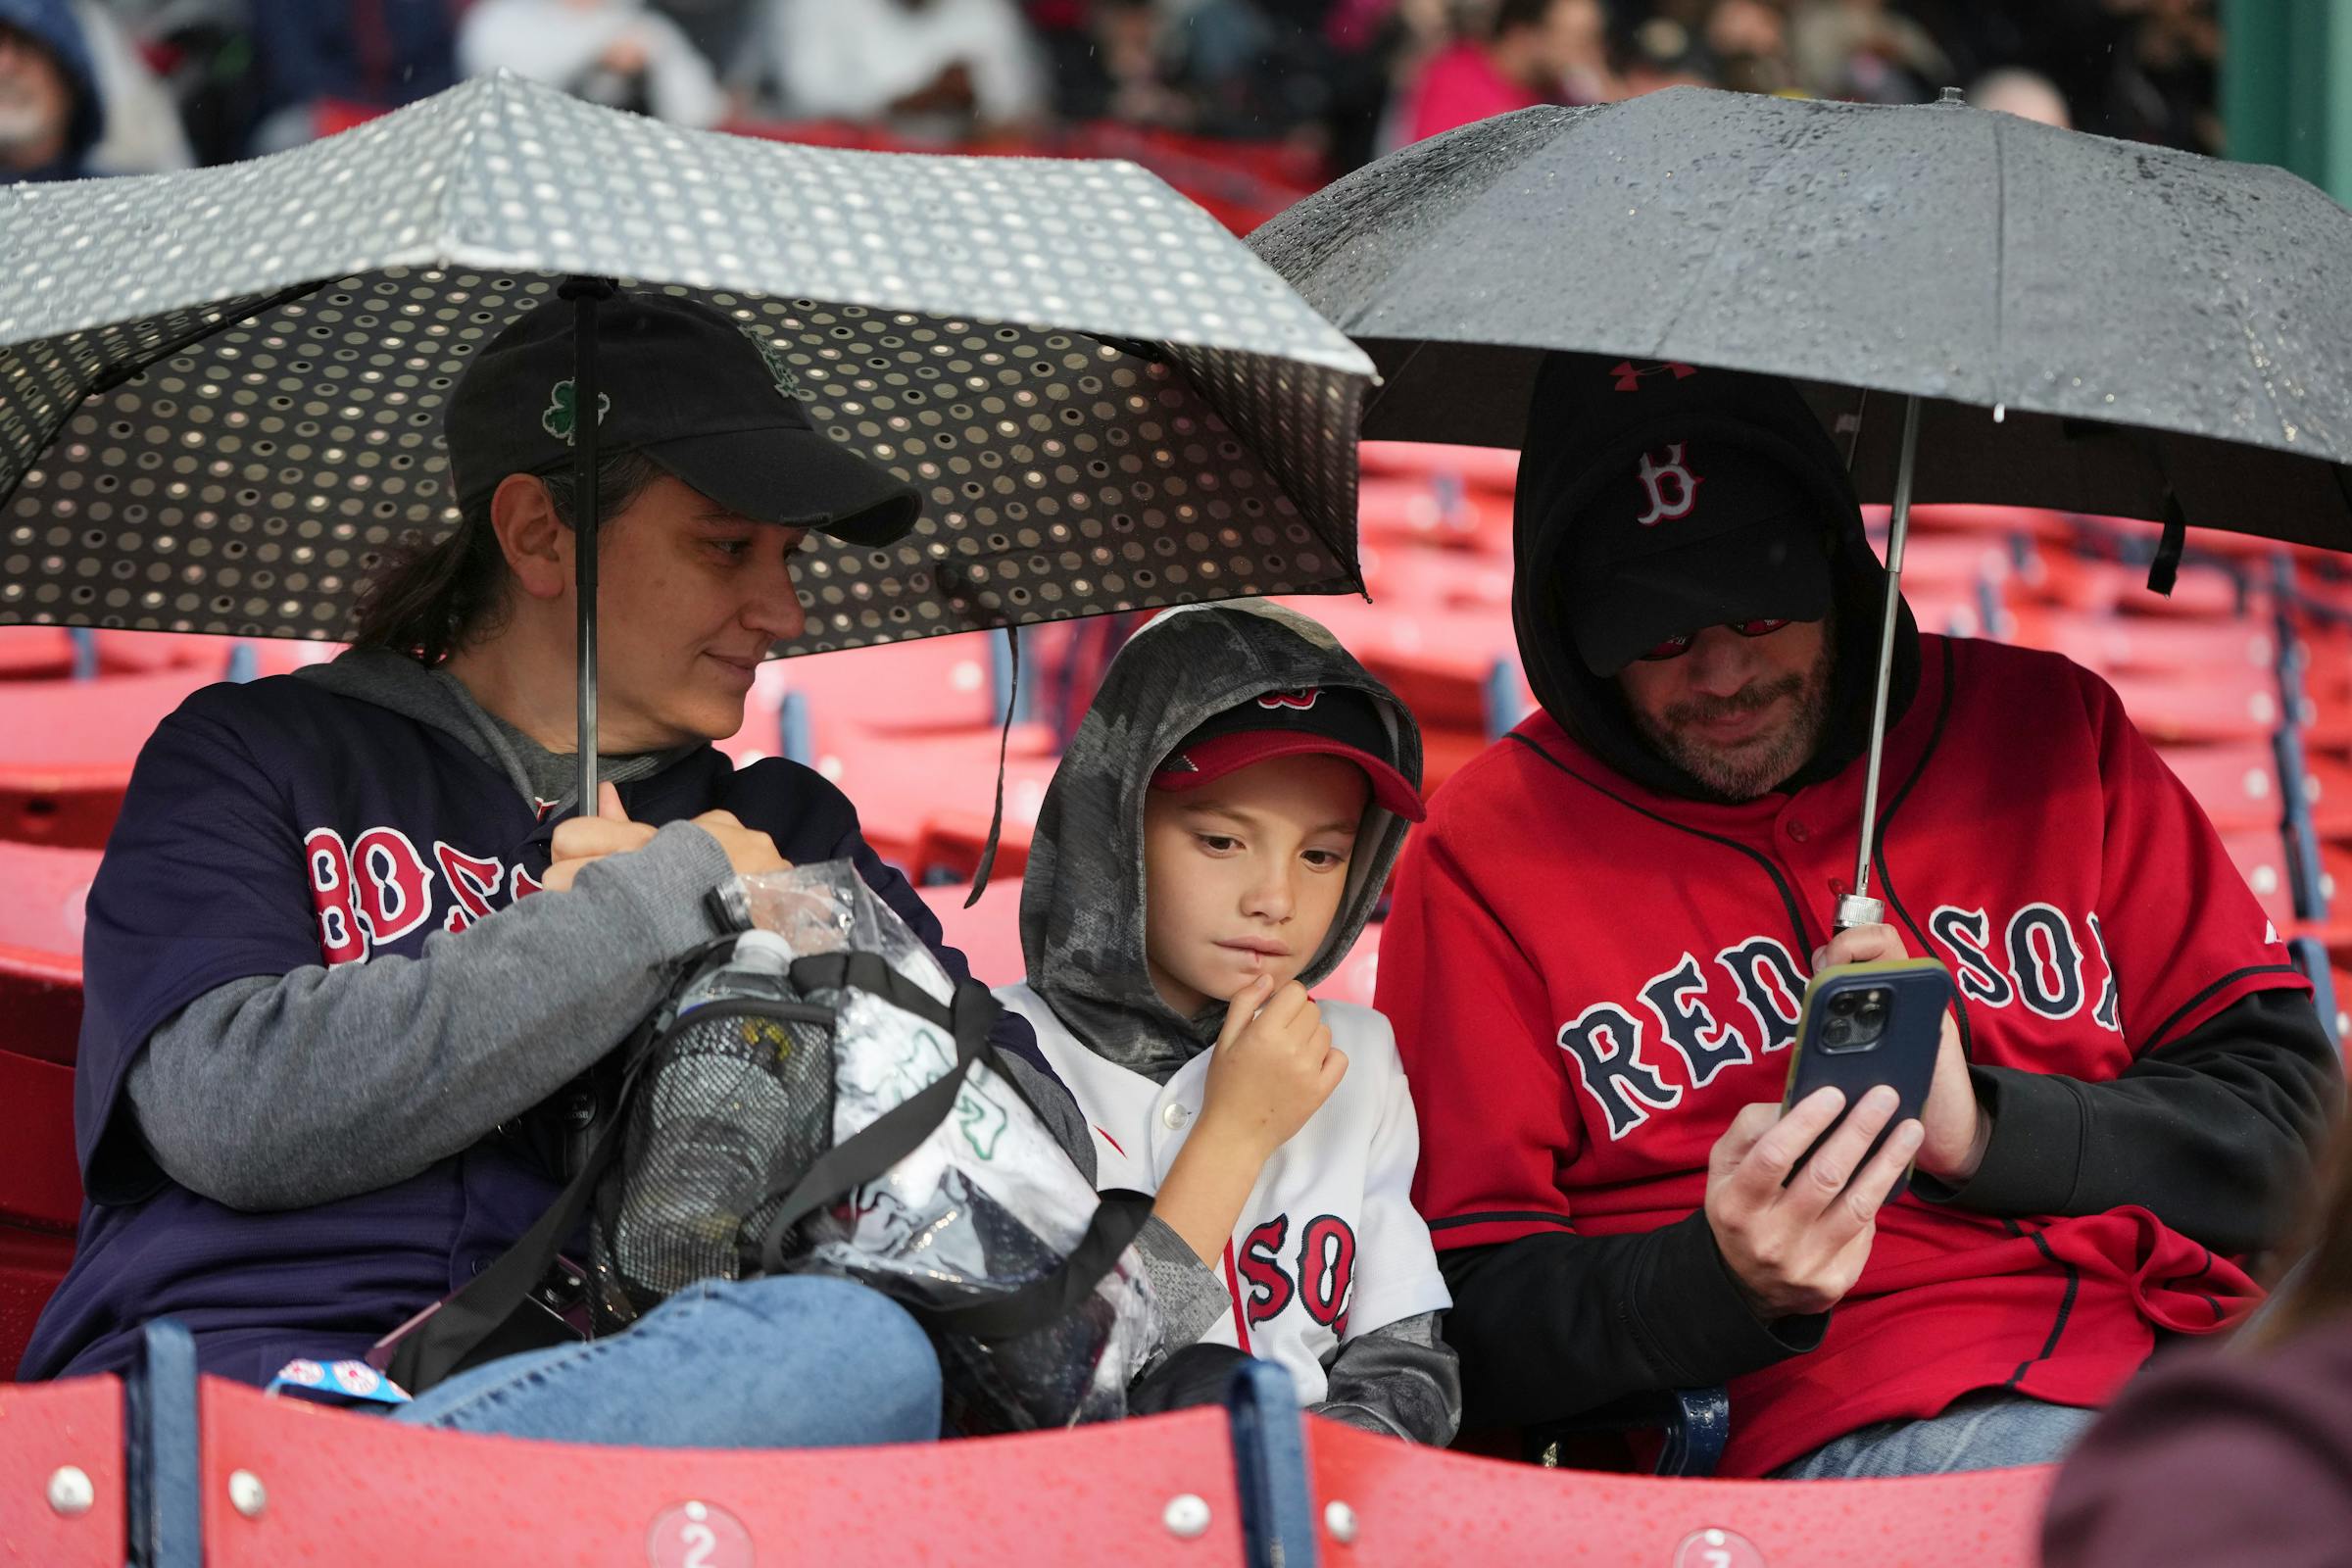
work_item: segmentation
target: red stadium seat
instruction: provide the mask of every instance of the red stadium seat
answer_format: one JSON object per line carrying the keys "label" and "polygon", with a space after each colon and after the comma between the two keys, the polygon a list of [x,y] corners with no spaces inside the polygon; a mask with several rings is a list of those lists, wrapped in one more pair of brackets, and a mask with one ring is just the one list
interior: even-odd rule
{"label": "red stadium seat", "polygon": [[968,882],[919,888],[920,895],[941,922],[947,942],[964,955],[975,978],[993,987],[1021,981],[1026,973],[1018,927],[1021,881],[1017,876],[993,876],[978,905],[968,909],[963,906],[970,890]]}
{"label": "red stadium seat", "polygon": [[1884,1481],[1757,1482],[1616,1476],[1514,1464],[1402,1444],[1310,1417],[1306,1436],[1323,1561],[1357,1568],[1492,1568],[1501,1564],[1544,1564],[1547,1568],[1740,1568],[1801,1563],[1810,1568],[1886,1568],[1894,1564],[1964,1563],[1973,1568],[2028,1568],[2038,1560],[2037,1526],[2054,1470],[2038,1467]]}
{"label": "red stadium seat", "polygon": [[2218,831],[2278,831],[2284,814],[2275,754],[2267,741],[2251,741],[2220,746],[2159,748],[2164,761],[2196,799]]}
{"label": "red stadium seat", "polygon": [[1360,538],[1368,544],[1422,545],[1508,557],[1512,506],[1507,498],[1443,481],[1366,477],[1359,488],[1357,520]]}
{"label": "red stadium seat", "polygon": [[937,637],[770,662],[762,671],[762,694],[772,687],[805,693],[817,724],[845,723],[888,734],[991,729],[1003,721],[1002,701],[995,683],[994,661],[1004,653],[1002,634],[979,632]]}
{"label": "red stadium seat", "polygon": [[1515,492],[1519,453],[1516,449],[1396,441],[1364,441],[1358,449],[1362,475],[1369,477],[1430,480],[1442,477],[1454,477],[1464,484],[1507,497]]}
{"label": "red stadium seat", "polygon": [[1382,926],[1378,921],[1366,924],[1348,954],[1334,970],[1314,991],[1315,1000],[1352,1003],[1366,1006],[1373,1006]]}
{"label": "red stadium seat", "polygon": [[[2048,509],[1962,504],[1919,504],[1910,511],[1910,526],[1916,535],[1940,534],[1967,534],[1998,539],[2021,535],[2039,541],[2064,542],[2073,536],[2074,526],[2064,514]],[[1888,510],[1884,507],[1865,507],[1866,520]]]}
{"label": "red stadium seat", "polygon": [[0,1224],[71,1234],[79,1220],[82,1198],[74,1141],[74,1067],[0,1048],[0,1106],[6,1106],[8,1137],[0,1146]]}
{"label": "red stadium seat", "polygon": [[0,946],[0,1050],[70,1065],[74,1059],[82,1007],[82,977],[79,954],[68,955]]}
{"label": "red stadium seat", "polygon": [[61,955],[80,954],[84,904],[102,857],[98,851],[0,841],[0,888],[7,892],[0,900],[0,948],[17,948]]}
{"label": "red stadium seat", "polygon": [[5,757],[0,757],[0,839],[93,849],[102,847],[118,811],[135,756],[155,726],[196,689],[220,678],[220,673],[177,666],[151,673],[105,675],[86,680],[0,682],[0,734],[10,737]]}
{"label": "red stadium seat", "polygon": [[131,769],[130,762],[54,766],[0,759],[0,841],[91,850],[102,849],[119,813]]}
{"label": "red stadium seat", "polygon": [[1245,1547],[1229,1414],[1219,1406],[1060,1432],[883,1448],[748,1452],[596,1447],[434,1432],[264,1395],[209,1377],[201,1382],[204,1497],[225,1499],[232,1472],[246,1470],[266,1489],[267,1508],[254,1517],[207,1503],[205,1561],[213,1568],[275,1568],[290,1562],[333,1563],[339,1568],[407,1568],[438,1562],[648,1562],[664,1567],[746,1568],[752,1563],[1027,1565],[1115,1560],[1125,1568],[1239,1568]]}
{"label": "red stadium seat", "polygon": [[2138,616],[2093,615],[2056,609],[2026,607],[2013,611],[2009,642],[2057,652],[2101,674],[2189,674],[2224,669],[2256,671],[2264,680],[2275,680],[2277,645],[2269,625],[2253,618],[2211,621],[2155,619]]}
{"label": "red stadium seat", "polygon": [[120,1568],[129,1557],[123,1389],[120,1379],[100,1375],[50,1384],[0,1387],[0,1553],[10,1562],[52,1568]]}
{"label": "red stadium seat", "polygon": [[2108,677],[2137,729],[2158,745],[2191,745],[2268,739],[2282,722],[2277,678],[2268,670],[2244,666],[2227,666],[2162,676],[2118,672]]}
{"label": "red stadium seat", "polygon": [[74,651],[72,638],[64,628],[45,626],[0,626],[0,680],[46,680],[67,678],[74,670]]}
{"label": "red stadium seat", "polygon": [[2244,878],[2265,913],[2282,933],[2288,930],[2296,917],[2282,840],[2278,832],[2222,832],[2224,850]]}

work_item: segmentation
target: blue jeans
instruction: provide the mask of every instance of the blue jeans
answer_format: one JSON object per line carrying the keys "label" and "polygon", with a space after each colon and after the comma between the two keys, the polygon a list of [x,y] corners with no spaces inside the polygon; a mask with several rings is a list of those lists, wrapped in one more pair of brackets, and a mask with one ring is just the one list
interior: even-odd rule
{"label": "blue jeans", "polygon": [[1775,1470],[1773,1476],[1784,1479],[1865,1479],[1996,1469],[2055,1462],[2062,1458],[2098,1411],[2049,1403],[2004,1390],[1984,1390],[1962,1396],[1933,1418],[1888,1420],[1855,1430]]}
{"label": "blue jeans", "polygon": [[440,1383],[392,1413],[393,1420],[459,1431],[585,1444],[718,1448],[804,1447],[930,1441],[940,1434],[940,1368],[925,1334],[903,1308],[879,1293],[846,1280],[806,1276],[780,1276],[745,1282],[708,1281],[677,1294],[630,1329],[614,1337],[504,1357]]}

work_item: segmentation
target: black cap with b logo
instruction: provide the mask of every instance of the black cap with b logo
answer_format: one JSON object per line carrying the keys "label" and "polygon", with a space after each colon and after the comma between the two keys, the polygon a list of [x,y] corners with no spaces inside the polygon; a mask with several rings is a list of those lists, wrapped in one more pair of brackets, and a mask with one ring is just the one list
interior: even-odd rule
{"label": "black cap with b logo", "polygon": [[1574,582],[1569,624],[1579,653],[1593,674],[1613,675],[1665,640],[1717,624],[1758,619],[1819,620],[1828,612],[1834,594],[1827,534],[1819,505],[1788,470],[1752,450],[1726,440],[1695,436],[1649,445],[1624,462],[1622,474],[1604,478],[1578,513],[1569,560]]}
{"label": "black cap with b logo", "polygon": [[[621,293],[598,307],[599,449],[606,454],[640,450],[698,492],[746,518],[818,530],[857,545],[887,544],[907,532],[920,513],[920,498],[900,476],[815,429],[804,410],[783,352],[766,336],[699,302],[662,294]],[[551,298],[505,328],[478,352],[450,398],[446,430],[461,505],[472,511],[511,473],[557,474],[569,471],[580,410],[573,395],[573,306]]]}

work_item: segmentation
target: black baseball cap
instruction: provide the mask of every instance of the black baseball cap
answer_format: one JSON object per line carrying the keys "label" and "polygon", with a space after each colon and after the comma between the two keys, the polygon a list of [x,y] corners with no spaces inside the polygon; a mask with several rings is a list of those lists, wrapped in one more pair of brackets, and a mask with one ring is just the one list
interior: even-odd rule
{"label": "black baseball cap", "polygon": [[[662,294],[622,293],[598,305],[596,371],[601,396],[600,452],[641,451],[689,486],[746,518],[813,529],[861,547],[891,543],[910,529],[921,510],[918,494],[895,473],[815,429],[805,412],[781,349],[752,327],[698,302]],[[574,304],[551,299],[512,322],[477,353],[451,396],[445,426],[462,506],[470,511],[512,473],[563,473],[574,460]]]}
{"label": "black baseball cap", "polygon": [[1419,823],[1427,813],[1415,787],[1395,764],[1395,743],[1373,700],[1365,691],[1337,687],[1308,687],[1296,691],[1269,691],[1228,708],[1193,730],[1158,765],[1152,778],[1152,788],[1176,792],[1200,787],[1236,770],[1274,758],[1307,755],[1335,755],[1356,763],[1369,777],[1374,802],[1403,819]]}
{"label": "black baseball cap", "polygon": [[1581,509],[1572,528],[1570,627],[1579,653],[1592,674],[1611,677],[1661,642],[1713,625],[1759,619],[1819,620],[1827,614],[1834,595],[1828,521],[1803,482],[1763,455],[1720,436],[1655,441],[1625,460],[1623,473],[1604,480]]}

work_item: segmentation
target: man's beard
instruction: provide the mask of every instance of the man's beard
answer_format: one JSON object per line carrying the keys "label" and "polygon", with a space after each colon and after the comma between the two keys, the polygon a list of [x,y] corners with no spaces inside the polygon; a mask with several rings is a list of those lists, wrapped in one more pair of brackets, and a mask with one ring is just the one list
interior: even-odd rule
{"label": "man's beard", "polygon": [[[1658,717],[1629,704],[1635,725],[1651,748],[1717,797],[1732,802],[1747,802],[1773,790],[1803,767],[1817,750],[1828,727],[1836,662],[1834,634],[1826,626],[1820,653],[1811,669],[1753,686],[1728,699],[1697,699],[1671,707]],[[1695,724],[1767,709],[1783,699],[1793,699],[1789,713],[1778,726],[1731,746],[1712,745],[1690,731]]]}

